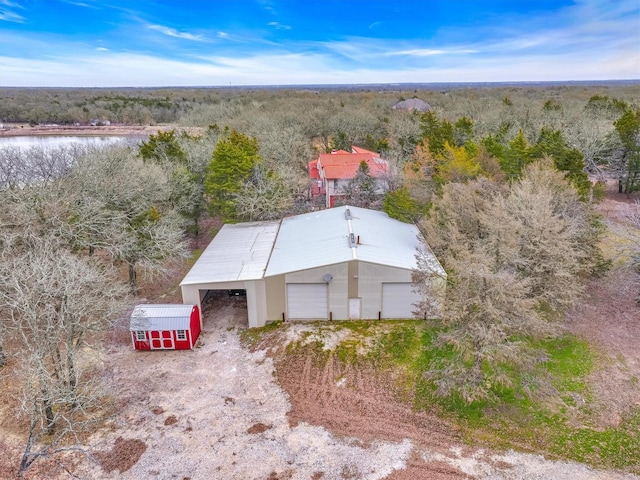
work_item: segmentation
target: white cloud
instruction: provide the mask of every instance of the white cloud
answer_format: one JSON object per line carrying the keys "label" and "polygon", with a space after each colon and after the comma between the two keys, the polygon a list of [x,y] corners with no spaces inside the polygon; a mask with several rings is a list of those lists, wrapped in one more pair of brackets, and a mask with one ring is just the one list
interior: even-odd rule
{"label": "white cloud", "polygon": [[292,27],[288,25],[280,24],[279,22],[273,21],[271,23],[270,21],[267,25],[271,26],[278,30],[290,30]]}
{"label": "white cloud", "polygon": [[0,0],[0,5],[3,5],[7,7],[14,8],[24,8],[23,6],[18,3],[11,0]]}
{"label": "white cloud", "polygon": [[160,25],[155,25],[146,25],[149,29],[157,31],[164,34],[168,36],[194,41],[206,41],[203,35],[197,35],[187,32],[181,32],[172,28]]}
{"label": "white cloud", "polygon": [[[99,86],[106,87],[129,86],[199,86],[222,85],[264,85],[354,83],[453,82],[465,81],[474,82],[509,81],[636,79],[640,62],[628,57],[599,57],[590,61],[569,54],[553,59],[546,56],[529,57],[481,58],[471,57],[465,62],[452,62],[446,66],[405,66],[382,70],[370,67],[348,68],[336,67],[331,56],[324,54],[253,55],[244,57],[230,56],[214,56],[194,62],[165,59],[149,56],[101,51],[99,55],[78,55],[56,60],[18,59],[6,57],[0,59],[4,73],[0,80],[1,86]],[[50,72],[45,78],[43,71]]]}
{"label": "white cloud", "polygon": [[[242,37],[228,31],[210,32],[209,38],[160,25],[147,25],[149,29],[170,37],[186,39],[193,42],[173,42],[171,52],[175,59],[162,58],[167,49],[155,55],[122,54],[116,37],[104,38],[109,48],[92,45],[83,39],[71,43],[66,37],[41,34],[24,35],[7,30],[2,34],[3,42],[15,46],[14,54],[20,58],[8,57],[0,58],[1,69],[0,86],[176,86],[353,83],[453,82],[638,79],[640,68],[638,16],[640,9],[631,2],[607,10],[604,0],[578,0],[574,6],[563,9],[553,21],[540,18],[522,21],[512,28],[510,22],[502,22],[505,28],[489,25],[477,35],[480,41],[468,42],[458,35],[448,35],[451,41],[420,40],[386,41],[379,38],[350,37],[328,42],[270,42],[260,37]],[[136,44],[145,47],[150,30],[131,29],[125,36],[129,52]],[[12,1],[0,0],[0,12]],[[267,24],[276,29],[281,25],[275,21]]]}
{"label": "white cloud", "polygon": [[64,0],[66,4],[67,3],[76,6],[84,8],[89,8],[97,10],[99,7],[95,5],[87,4],[87,3],[70,0]]}
{"label": "white cloud", "polygon": [[404,50],[387,52],[385,55],[391,56],[398,55],[406,55],[411,56],[424,57],[440,55],[461,55],[477,53],[477,50],[469,49],[445,48],[447,49],[421,49],[417,48],[419,49]]}
{"label": "white cloud", "polygon": [[0,21],[4,21],[18,23],[22,23],[26,20],[23,16],[14,11],[16,9],[22,9],[23,7],[19,4],[9,0],[0,0]]}

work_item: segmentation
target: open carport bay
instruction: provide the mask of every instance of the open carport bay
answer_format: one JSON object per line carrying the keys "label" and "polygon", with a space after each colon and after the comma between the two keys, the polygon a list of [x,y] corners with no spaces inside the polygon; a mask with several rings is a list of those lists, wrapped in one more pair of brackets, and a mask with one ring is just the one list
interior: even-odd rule
{"label": "open carport bay", "polygon": [[201,296],[202,314],[203,328],[232,327],[237,327],[243,329],[248,327],[248,321],[247,300],[246,291],[236,289],[234,290],[224,289],[218,290],[205,290],[200,292]]}

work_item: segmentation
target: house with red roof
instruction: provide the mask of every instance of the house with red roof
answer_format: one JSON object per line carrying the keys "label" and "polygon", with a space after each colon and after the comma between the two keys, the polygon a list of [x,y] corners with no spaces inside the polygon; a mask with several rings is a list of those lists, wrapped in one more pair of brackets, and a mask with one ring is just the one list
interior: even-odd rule
{"label": "house with red roof", "polygon": [[369,166],[369,175],[375,179],[379,189],[383,192],[385,182],[389,175],[389,162],[381,158],[379,153],[370,151],[360,147],[353,146],[351,153],[344,150],[336,150],[329,153],[320,154],[319,158],[312,160],[308,165],[311,182],[310,197],[325,196],[325,207],[333,207],[337,198],[344,196],[344,189],[355,176],[363,160]]}

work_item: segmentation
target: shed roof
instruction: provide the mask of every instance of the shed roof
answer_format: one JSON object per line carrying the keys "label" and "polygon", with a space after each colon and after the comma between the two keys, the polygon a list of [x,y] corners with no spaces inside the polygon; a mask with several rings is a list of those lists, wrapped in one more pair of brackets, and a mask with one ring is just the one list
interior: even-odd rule
{"label": "shed roof", "polygon": [[203,252],[198,260],[184,278],[180,285],[251,280],[262,279],[264,274],[279,227],[280,221],[268,221],[266,222],[253,222],[234,224],[225,224]]}
{"label": "shed roof", "polygon": [[190,316],[193,309],[194,305],[184,304],[142,304],[136,306],[131,314],[130,327],[130,331],[151,330],[187,330],[190,326]]}

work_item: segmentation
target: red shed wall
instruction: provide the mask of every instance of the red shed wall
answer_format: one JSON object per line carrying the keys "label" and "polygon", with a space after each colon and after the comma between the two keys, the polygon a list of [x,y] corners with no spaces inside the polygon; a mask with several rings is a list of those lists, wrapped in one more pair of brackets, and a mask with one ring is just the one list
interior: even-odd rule
{"label": "red shed wall", "polygon": [[200,322],[200,318],[199,309],[197,305],[195,305],[192,310],[190,320],[190,333],[192,340],[192,344],[194,347],[198,339],[201,332]]}
{"label": "red shed wall", "polygon": [[135,331],[131,331],[132,340],[134,347],[134,349],[139,350],[150,350],[150,343],[148,339],[149,333],[150,332],[145,332],[145,336],[147,337],[147,340],[143,341],[138,341],[136,338],[136,333]]}
{"label": "red shed wall", "polygon": [[173,331],[172,333],[174,337],[174,341],[175,349],[178,350],[189,349],[191,348],[190,344],[190,340],[191,332],[187,329],[185,333],[186,335],[186,339],[184,340],[178,340],[177,337],[177,331]]}

